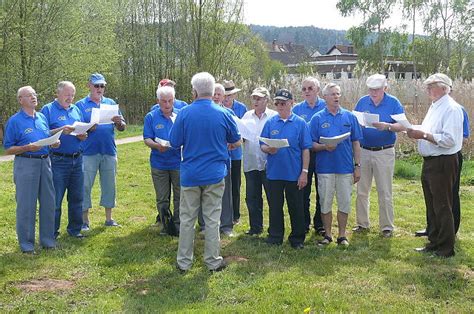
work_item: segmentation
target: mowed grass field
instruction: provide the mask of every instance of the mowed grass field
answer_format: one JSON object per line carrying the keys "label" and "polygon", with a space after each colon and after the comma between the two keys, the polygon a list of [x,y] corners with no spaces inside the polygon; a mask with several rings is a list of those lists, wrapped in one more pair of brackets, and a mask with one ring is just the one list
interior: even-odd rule
{"label": "mowed grass field", "polygon": [[[149,150],[140,142],[119,146],[118,193],[114,217],[123,228],[104,228],[104,211],[98,207],[98,187],[94,191],[94,208],[91,214],[91,230],[83,240],[73,239],[65,234],[66,220],[63,216],[58,249],[53,251],[37,250],[38,254],[33,256],[21,254],[16,241],[14,187],[12,180],[12,162],[0,163],[0,312],[257,312],[300,313],[304,311],[319,312],[435,312],[470,313],[474,312],[474,209],[473,186],[469,184],[474,172],[472,162],[466,162],[461,190],[462,204],[462,222],[456,245],[456,257],[449,259],[436,258],[414,252],[412,248],[424,245],[425,239],[413,237],[413,232],[425,226],[425,209],[419,178],[407,179],[396,178],[394,184],[396,229],[394,238],[386,239],[379,236],[376,193],[372,193],[371,231],[364,235],[349,234],[350,247],[341,250],[334,244],[322,249],[314,244],[319,237],[310,232],[303,250],[293,250],[286,241],[282,247],[268,246],[259,238],[245,236],[244,232],[248,229],[248,216],[244,197],[245,179],[242,184],[241,223],[236,226],[237,238],[222,238],[222,255],[228,259],[230,266],[222,272],[211,274],[202,262],[203,236],[197,235],[195,245],[195,262],[191,271],[184,275],[177,272],[174,267],[178,240],[169,236],[160,236],[157,228],[151,226],[156,216],[155,199],[148,160]],[[415,161],[396,164],[401,173],[416,173],[421,165]],[[350,215],[349,227],[354,226],[355,209]],[[266,207],[265,218],[267,225],[268,211]]]}

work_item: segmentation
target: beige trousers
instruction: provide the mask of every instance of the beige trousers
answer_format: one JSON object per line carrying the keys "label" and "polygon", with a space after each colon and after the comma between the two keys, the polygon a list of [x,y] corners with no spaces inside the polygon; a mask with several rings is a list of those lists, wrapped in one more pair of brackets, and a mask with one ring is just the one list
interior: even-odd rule
{"label": "beige trousers", "polygon": [[378,196],[379,214],[379,227],[381,231],[394,229],[394,214],[392,196],[392,184],[395,160],[395,152],[394,148],[391,148],[378,151],[372,151],[361,148],[361,178],[357,185],[356,214],[356,221],[358,226],[365,228],[370,228],[369,212],[370,204],[369,197],[372,184],[372,178],[375,178],[375,182]]}
{"label": "beige trousers", "polygon": [[210,269],[216,269],[222,262],[222,256],[220,256],[220,236],[219,229],[222,206],[222,199],[225,185],[223,179],[221,182],[211,185],[191,187],[187,187],[181,186],[180,205],[180,227],[179,242],[177,256],[177,264],[182,270],[187,270],[192,266],[194,249],[195,225],[199,210],[201,207],[206,228],[205,229],[204,263]]}

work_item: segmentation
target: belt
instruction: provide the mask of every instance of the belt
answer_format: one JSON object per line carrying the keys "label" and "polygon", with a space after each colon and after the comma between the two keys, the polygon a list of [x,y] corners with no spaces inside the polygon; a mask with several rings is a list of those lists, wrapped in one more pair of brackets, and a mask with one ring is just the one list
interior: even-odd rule
{"label": "belt", "polygon": [[24,158],[41,159],[45,159],[49,157],[49,155],[48,154],[40,155],[23,154],[20,154],[15,156]]}
{"label": "belt", "polygon": [[372,151],[378,151],[386,149],[393,148],[394,146],[392,143],[391,145],[387,145],[375,147],[372,147],[360,146],[364,149]]}
{"label": "belt", "polygon": [[432,160],[434,159],[446,157],[457,156],[457,153],[453,154],[447,155],[429,156],[424,156],[423,159],[426,160]]}
{"label": "belt", "polygon": [[78,152],[70,154],[54,152],[50,153],[55,156],[58,156],[72,158],[76,158],[80,156],[81,154],[81,152]]}

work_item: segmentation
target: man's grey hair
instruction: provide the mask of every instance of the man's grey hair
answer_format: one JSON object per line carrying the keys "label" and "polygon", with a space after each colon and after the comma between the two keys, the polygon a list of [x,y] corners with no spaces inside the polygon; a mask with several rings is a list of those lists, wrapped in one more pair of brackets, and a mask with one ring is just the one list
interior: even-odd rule
{"label": "man's grey hair", "polygon": [[335,83],[329,83],[327,84],[326,84],[322,91],[323,96],[327,96],[332,88],[337,88],[340,94],[341,90],[341,87]]}
{"label": "man's grey hair", "polygon": [[57,93],[60,93],[64,88],[64,87],[68,86],[73,88],[74,90],[76,89],[74,84],[72,82],[68,81],[60,81],[57,86]]}
{"label": "man's grey hair", "polygon": [[156,91],[156,96],[159,101],[163,96],[169,95],[172,95],[173,98],[175,98],[175,90],[173,87],[164,85],[166,86],[158,87]]}
{"label": "man's grey hair", "polygon": [[24,87],[20,87],[17,91],[17,99],[19,99],[21,95],[22,92],[26,89],[30,89],[35,90],[31,87],[33,86],[22,86]]}
{"label": "man's grey hair", "polygon": [[224,94],[225,94],[225,89],[223,85],[219,83],[216,83],[215,86],[215,90],[219,90],[220,91]]}
{"label": "man's grey hair", "polygon": [[319,89],[321,88],[319,80],[317,78],[310,76],[308,77],[306,77],[302,82],[302,84],[306,82],[310,82],[314,84],[318,90]]}
{"label": "man's grey hair", "polygon": [[207,72],[201,72],[194,75],[191,80],[191,84],[198,97],[211,97],[214,95],[215,85],[215,79],[212,75]]}

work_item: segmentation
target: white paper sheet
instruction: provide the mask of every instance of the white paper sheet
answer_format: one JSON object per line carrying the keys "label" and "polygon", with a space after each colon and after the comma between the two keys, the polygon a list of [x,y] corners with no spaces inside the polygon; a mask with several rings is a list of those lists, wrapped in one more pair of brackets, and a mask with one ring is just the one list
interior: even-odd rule
{"label": "white paper sheet", "polygon": [[333,146],[338,144],[350,136],[351,133],[349,132],[336,136],[332,137],[325,137],[321,136],[319,142],[321,144],[327,144]]}
{"label": "white paper sheet", "polygon": [[258,139],[270,147],[280,148],[289,147],[289,144],[287,139],[271,139],[262,137],[258,137]]}
{"label": "white paper sheet", "polygon": [[156,142],[165,147],[171,147],[171,145],[169,141],[156,137],[155,138],[155,142]]}
{"label": "white paper sheet", "polygon": [[250,119],[239,119],[238,117],[234,116],[233,117],[237,125],[239,131],[242,137],[250,141],[256,141],[257,139],[257,135],[255,131],[256,130],[256,126],[254,121]]}
{"label": "white paper sheet", "polygon": [[85,133],[95,124],[93,123],[88,123],[75,121],[73,125],[71,126],[75,128],[75,130],[69,134],[75,136],[77,135],[80,135]]}
{"label": "white paper sheet", "polygon": [[112,118],[119,115],[119,109],[118,105],[114,105],[100,104],[100,108],[93,108],[91,114],[91,118],[90,122],[94,124],[109,124],[113,123]]}
{"label": "white paper sheet", "polygon": [[370,113],[356,111],[352,111],[352,112],[356,117],[360,125],[363,126],[370,128],[374,128],[373,123],[375,122],[379,122],[379,115]]}
{"label": "white paper sheet", "polygon": [[38,146],[47,146],[55,144],[59,139],[63,131],[63,129],[52,136],[35,142],[31,144]]}
{"label": "white paper sheet", "polygon": [[395,121],[399,123],[406,128],[409,129],[421,130],[422,129],[421,125],[412,125],[408,120],[404,112],[400,114],[392,115],[391,116]]}

